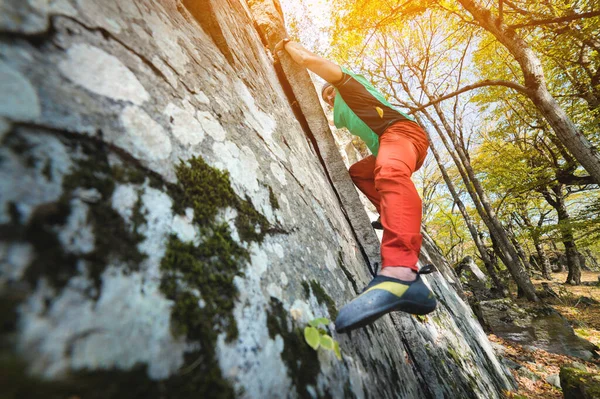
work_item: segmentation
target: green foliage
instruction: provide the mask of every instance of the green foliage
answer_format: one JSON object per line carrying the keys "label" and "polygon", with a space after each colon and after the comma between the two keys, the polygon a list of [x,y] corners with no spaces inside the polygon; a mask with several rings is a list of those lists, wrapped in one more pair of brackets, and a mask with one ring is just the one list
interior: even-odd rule
{"label": "green foliage", "polygon": [[458,210],[450,211],[445,207],[438,207],[432,211],[430,220],[427,223],[427,231],[430,235],[436,244],[442,251],[443,255],[452,263],[457,263],[465,256],[475,249],[470,237],[467,227],[461,215]]}
{"label": "green foliage", "polygon": [[326,333],[328,332],[319,326],[323,325],[327,326],[330,322],[327,318],[317,318],[309,322],[309,326],[305,327],[304,332],[304,337],[307,344],[316,351],[320,346],[324,349],[333,351],[338,360],[342,360],[341,352],[339,347],[339,343],[330,336]]}
{"label": "green foliage", "polygon": [[316,328],[312,327],[306,327],[304,330],[304,335],[305,339],[309,346],[316,350],[317,350],[320,344],[320,336],[319,332]]}
{"label": "green foliage", "polygon": [[[556,212],[547,206],[541,191],[557,183],[559,176],[582,176],[587,174],[573,159],[530,99],[519,92],[504,86],[487,86],[441,102],[437,111],[430,107],[419,115],[431,132],[435,131],[430,124],[437,123],[444,131],[447,127],[466,150],[476,174],[498,217],[526,249],[533,247],[532,238],[539,239],[542,244],[561,241],[561,234],[568,229],[574,232],[578,248],[588,248],[597,254],[600,249],[598,244],[597,214],[593,205],[598,199],[598,186],[572,186],[561,188],[571,220],[558,222]],[[384,4],[363,1],[342,1],[334,18],[332,47],[336,61],[361,71],[396,104],[409,106],[426,103],[431,99],[478,81],[499,80],[525,85],[525,77],[518,61],[494,35],[472,23],[474,17],[456,1],[424,1]],[[600,46],[595,38],[600,36],[600,16],[567,22],[524,25],[513,30],[541,61],[547,85],[559,105],[593,145],[600,146],[600,85]],[[435,205],[426,209],[426,228],[447,257],[454,261],[476,251],[461,216],[454,207],[454,200],[443,191],[427,201]],[[565,2],[553,0],[544,3],[524,2],[505,5],[502,23],[508,26],[528,23],[534,20],[549,20],[591,11],[597,8],[595,2]],[[446,165],[469,214],[482,234],[486,245],[491,246],[485,227],[466,193],[466,188],[453,166]],[[499,13],[497,4],[491,3],[484,6],[495,16]],[[531,225],[525,226],[518,215],[530,217]],[[437,149],[442,146],[432,137]]]}
{"label": "green foliage", "polygon": [[319,325],[323,324],[324,325],[328,325],[330,321],[326,318],[317,318],[310,321],[309,320],[309,325],[316,328],[320,326]]}

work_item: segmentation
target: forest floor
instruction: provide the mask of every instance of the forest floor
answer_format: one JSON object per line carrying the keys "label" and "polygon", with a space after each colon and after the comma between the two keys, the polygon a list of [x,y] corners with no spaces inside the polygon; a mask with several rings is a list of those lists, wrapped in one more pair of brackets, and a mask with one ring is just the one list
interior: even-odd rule
{"label": "forest floor", "polygon": [[[506,394],[509,398],[518,399],[524,398],[535,399],[558,399],[563,398],[562,391],[546,381],[548,377],[559,374],[561,366],[575,362],[585,365],[590,372],[596,372],[600,374],[600,362],[594,360],[586,362],[578,358],[550,353],[542,349],[530,350],[516,343],[504,340],[494,335],[489,335],[489,340],[505,347],[503,356],[522,366],[519,370],[511,370],[519,385],[518,391]],[[597,281],[600,273],[596,272],[582,272],[582,286],[573,286],[564,284],[568,273],[552,273],[553,280],[532,280],[537,289],[542,289],[542,283],[547,283],[559,297],[553,298],[545,298],[544,302],[562,314],[569,322],[579,336],[600,347],[600,305],[584,298],[588,298],[600,302],[600,286]]]}
{"label": "forest floor", "polygon": [[600,302],[600,287],[598,278],[600,273],[596,272],[584,272],[582,274],[582,285],[576,286],[572,286],[564,283],[567,277],[567,273],[553,273],[553,281],[543,280],[532,280],[536,288],[541,288],[541,283],[545,282],[549,283],[552,289],[558,294],[559,298],[548,299],[544,300],[564,316],[571,324],[577,334],[600,347],[600,304],[591,304],[581,297],[590,298],[596,301]]}

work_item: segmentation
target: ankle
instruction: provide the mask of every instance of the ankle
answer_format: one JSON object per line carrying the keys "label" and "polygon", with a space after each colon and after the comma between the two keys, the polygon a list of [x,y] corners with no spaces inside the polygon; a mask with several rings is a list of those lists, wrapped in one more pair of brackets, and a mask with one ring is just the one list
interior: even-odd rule
{"label": "ankle", "polygon": [[409,281],[414,281],[417,277],[417,273],[412,269],[408,267],[400,266],[389,266],[381,269],[378,274],[383,276],[395,278],[400,280]]}

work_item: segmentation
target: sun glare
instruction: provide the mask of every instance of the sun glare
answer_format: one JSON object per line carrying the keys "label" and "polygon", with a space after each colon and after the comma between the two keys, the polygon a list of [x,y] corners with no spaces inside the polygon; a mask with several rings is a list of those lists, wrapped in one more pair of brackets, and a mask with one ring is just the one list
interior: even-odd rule
{"label": "sun glare", "polygon": [[284,13],[287,31],[307,47],[315,51],[322,52],[329,46],[329,38],[326,32],[332,23],[332,6],[330,0],[281,0],[281,4]]}

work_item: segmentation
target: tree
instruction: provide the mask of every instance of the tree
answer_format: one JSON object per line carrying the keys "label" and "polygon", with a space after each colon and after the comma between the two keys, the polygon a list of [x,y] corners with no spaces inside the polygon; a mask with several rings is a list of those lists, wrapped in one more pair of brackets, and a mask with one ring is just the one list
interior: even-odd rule
{"label": "tree", "polygon": [[[398,39],[394,32],[387,31],[385,36],[379,37],[383,58],[371,58],[374,66],[370,71],[372,79],[387,84],[386,91],[391,93],[395,100],[410,108],[416,109],[421,106],[415,92],[422,93],[427,101],[433,98],[432,90],[436,90],[440,86],[429,78],[440,63],[444,63],[446,56],[453,58],[457,54],[449,55],[440,47],[435,46],[440,43],[439,27],[432,23],[432,15],[423,22],[414,22],[413,27],[419,34],[406,40]],[[484,191],[471,166],[467,149],[465,148],[464,133],[461,128],[460,113],[456,105],[448,117],[438,102],[432,105],[436,112],[435,117],[424,108],[420,112],[426,121],[437,133],[454,162],[473,201],[480,216],[495,239],[499,255],[524,294],[532,301],[537,301],[535,291],[521,261],[517,250],[500,222],[497,218]],[[488,270],[493,270],[485,247],[479,243],[477,247]],[[401,72],[402,67],[408,70],[417,86],[412,89],[410,83]],[[412,57],[410,50],[416,48],[422,50],[417,58]],[[412,104],[398,97],[401,88]],[[470,229],[473,239],[478,242],[480,234]],[[440,80],[442,85],[450,81],[450,76],[446,76]],[[445,40],[444,47],[451,48],[451,41]],[[464,60],[465,52],[463,51],[458,60]],[[460,82],[460,65],[458,72],[457,82]],[[452,123],[448,118],[453,118]]]}
{"label": "tree", "polygon": [[[357,30],[380,30],[394,21],[401,18],[407,19],[416,13],[422,13],[428,8],[437,8],[447,11],[446,17],[455,16],[462,22],[463,29],[476,27],[485,30],[507,49],[509,53],[518,64],[520,69],[519,82],[509,81],[487,80],[469,86],[468,90],[491,85],[501,85],[512,88],[529,98],[552,128],[559,139],[588,173],[593,182],[600,183],[600,155],[590,141],[582,133],[549,91],[541,62],[529,43],[516,30],[556,22],[598,17],[600,13],[595,10],[587,13],[579,14],[572,10],[565,16],[553,18],[532,18],[535,14],[506,2],[514,9],[519,11],[510,14],[512,19],[525,16],[526,22],[510,24],[505,17],[509,17],[501,9],[495,10],[488,8],[473,0],[458,0],[468,15],[466,15],[452,2],[424,0],[384,6],[378,3],[378,9],[365,12],[365,8],[359,8],[359,3],[365,6],[362,1],[346,7],[351,11],[342,19],[337,19],[338,26],[342,25],[355,35]],[[428,106],[463,92],[464,88],[449,94],[444,93],[423,106]],[[345,46],[345,54],[348,55],[349,44]],[[346,24],[346,20],[353,21]]]}
{"label": "tree", "polygon": [[[572,149],[583,143],[590,163],[600,165],[594,147],[597,137],[594,90],[600,64],[595,48],[597,40],[586,38],[586,34],[599,30],[590,21],[597,21],[600,14],[587,2],[558,4],[551,0],[538,4],[511,2],[504,10],[481,6],[477,1],[459,1],[463,7],[441,1],[400,2],[371,5],[362,1],[346,6],[347,13],[337,18],[340,55],[348,63],[358,65],[399,105],[408,106],[412,115],[418,115],[439,139],[453,159],[464,191],[454,189],[453,206],[462,202],[461,195],[468,194],[481,220],[486,224],[495,251],[518,278],[528,281],[528,277],[520,276],[527,264],[530,249],[542,260],[544,232],[561,231],[551,218],[526,212],[517,218],[514,214],[521,200],[526,208],[544,200],[540,190],[548,185],[562,184],[567,192],[586,186],[596,188],[597,177],[580,158],[582,151]],[[501,163],[485,169],[473,163],[473,152],[477,161],[483,130],[469,127],[468,105],[465,96],[475,99],[492,118],[486,119],[499,127],[498,146],[508,139],[514,148],[516,162],[496,176]],[[573,49],[553,45],[550,39],[567,34]],[[508,176],[507,184],[499,184],[503,191],[494,189],[493,182]],[[579,124],[576,128],[567,114],[576,117]],[[548,277],[547,262],[542,262],[542,269]],[[549,74],[545,76],[541,65],[549,66]],[[570,143],[567,137],[579,139],[579,143]],[[513,166],[520,168],[517,174],[512,171]],[[448,25],[438,24],[443,17]],[[571,217],[569,225],[573,228],[575,222]],[[477,62],[464,62],[471,57]]]}

